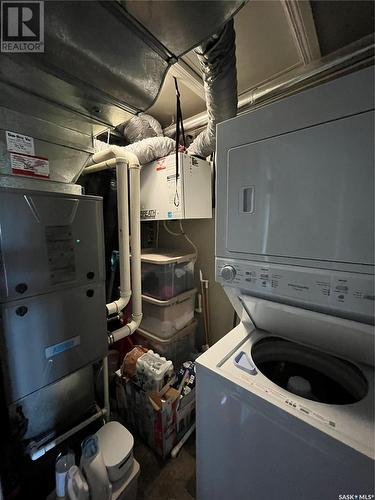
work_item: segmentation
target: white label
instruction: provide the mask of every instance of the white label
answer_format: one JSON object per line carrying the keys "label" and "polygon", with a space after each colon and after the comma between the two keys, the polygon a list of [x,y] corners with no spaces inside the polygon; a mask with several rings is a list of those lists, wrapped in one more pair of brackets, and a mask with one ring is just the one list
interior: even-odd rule
{"label": "white label", "polygon": [[11,152],[27,154],[28,155],[35,155],[34,142],[34,138],[20,134],[14,132],[6,131],[7,150]]}
{"label": "white label", "polygon": [[23,154],[15,153],[10,153],[10,159],[11,163],[12,173],[16,175],[22,175],[35,177],[42,178],[49,178],[49,163],[47,158],[40,157]]}

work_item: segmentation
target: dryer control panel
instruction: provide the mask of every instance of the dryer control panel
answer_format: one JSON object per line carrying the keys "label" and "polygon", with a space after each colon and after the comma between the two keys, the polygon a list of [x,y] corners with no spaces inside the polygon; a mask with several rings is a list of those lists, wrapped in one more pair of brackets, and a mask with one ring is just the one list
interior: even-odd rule
{"label": "dryer control panel", "polygon": [[254,262],[216,258],[216,280],[223,284],[241,289],[245,293],[271,300],[282,301],[293,305],[369,323],[374,322],[375,291],[374,293],[374,275],[307,268],[259,262]]}

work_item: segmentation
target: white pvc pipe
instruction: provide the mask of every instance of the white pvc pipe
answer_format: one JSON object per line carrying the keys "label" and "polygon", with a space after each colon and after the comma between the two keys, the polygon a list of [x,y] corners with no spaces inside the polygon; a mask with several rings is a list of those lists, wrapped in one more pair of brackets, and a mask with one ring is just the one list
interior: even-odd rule
{"label": "white pvc pipe", "polygon": [[106,305],[107,309],[109,315],[114,314],[118,314],[127,304],[131,296],[131,286],[129,268],[130,259],[129,240],[129,222],[128,199],[128,179],[127,162],[123,161],[118,161],[116,165],[117,187],[118,228],[119,252],[120,289],[120,298]]}
{"label": "white pvc pipe", "polygon": [[171,453],[171,457],[174,458],[177,456],[182,447],[194,431],[196,426],[195,421],[192,425],[173,449],[172,449]]}
{"label": "white pvc pipe", "polygon": [[116,153],[110,148],[96,153],[91,157],[89,165],[84,169],[83,174],[87,174],[97,172],[108,168],[112,168],[116,167],[117,184],[118,222],[119,256],[120,282],[120,298],[106,305],[108,315],[119,314],[129,302],[131,295],[130,275],[128,271],[130,267],[129,234],[128,195],[128,182],[127,167],[129,162],[138,161],[133,153],[126,152],[123,157],[116,157]]}
{"label": "white pvc pipe", "polygon": [[37,443],[33,444],[29,449],[30,458],[34,461],[38,459],[44,455],[50,450],[57,446],[62,442],[88,425],[98,419],[105,416],[106,412],[105,407],[84,421],[74,427],[65,433],[59,436],[55,439],[45,445],[39,447]]}
{"label": "white pvc pipe", "polygon": [[110,407],[109,386],[109,376],[108,361],[108,357],[103,358],[103,381],[104,403],[104,407],[106,412],[105,417],[106,422],[108,422],[110,417]]}
{"label": "white pvc pipe", "polygon": [[140,165],[134,163],[129,165],[130,201],[131,246],[132,255],[131,260],[132,296],[132,314],[131,321],[123,327],[111,333],[112,342],[115,342],[123,338],[132,334],[140,325],[142,318],[141,278],[141,245],[140,212]]}
{"label": "white pvc pipe", "polygon": [[[108,314],[117,313],[124,307],[132,295],[132,316],[128,324],[110,333],[109,342],[113,343],[131,334],[139,327],[142,317],[141,278],[141,240],[140,217],[140,164],[135,154],[124,150],[121,157],[116,157],[116,151],[109,148],[93,154],[89,166],[84,169],[84,174],[98,171],[116,166],[118,175],[117,182],[119,234],[120,287],[121,291],[119,299],[107,305]],[[133,294],[130,288],[130,279],[128,271],[130,258],[129,245],[128,198],[127,172],[126,168],[129,168],[130,202],[131,246],[132,252],[131,265],[130,263]]]}

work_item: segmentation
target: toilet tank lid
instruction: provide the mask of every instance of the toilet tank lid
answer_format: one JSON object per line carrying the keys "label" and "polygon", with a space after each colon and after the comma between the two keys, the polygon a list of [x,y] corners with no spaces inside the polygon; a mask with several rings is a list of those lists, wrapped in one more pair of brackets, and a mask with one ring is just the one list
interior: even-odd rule
{"label": "toilet tank lid", "polygon": [[99,448],[102,454],[104,462],[107,468],[118,466],[129,454],[132,450],[134,445],[134,440],[133,436],[123,425],[118,422],[113,421],[107,423],[97,431],[96,435],[97,435],[99,443]]}

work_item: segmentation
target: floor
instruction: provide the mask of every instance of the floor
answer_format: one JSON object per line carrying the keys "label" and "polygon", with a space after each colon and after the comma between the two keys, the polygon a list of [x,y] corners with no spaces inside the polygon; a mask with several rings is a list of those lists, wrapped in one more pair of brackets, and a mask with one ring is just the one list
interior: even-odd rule
{"label": "floor", "polygon": [[141,470],[138,483],[138,491],[137,500],[195,500],[195,435],[194,433],[185,444],[176,458],[170,458],[164,461],[159,457],[146,445],[139,438],[135,438],[134,455],[140,465]]}

